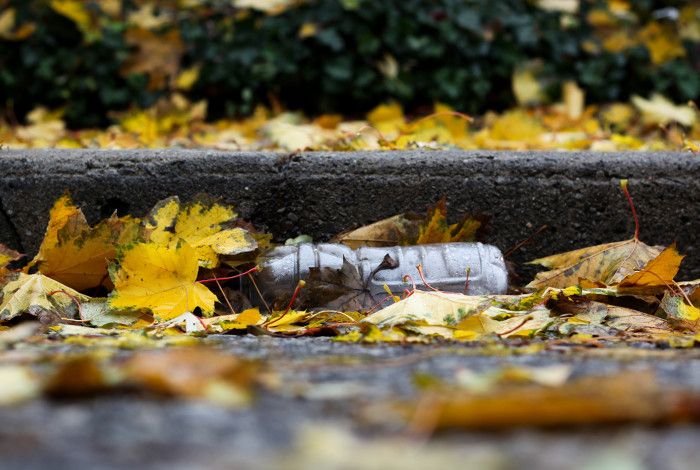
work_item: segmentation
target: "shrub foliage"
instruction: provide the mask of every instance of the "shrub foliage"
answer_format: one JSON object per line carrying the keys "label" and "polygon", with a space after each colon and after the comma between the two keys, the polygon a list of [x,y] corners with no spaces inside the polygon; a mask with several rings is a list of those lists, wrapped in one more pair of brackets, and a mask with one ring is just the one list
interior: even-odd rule
{"label": "shrub foliage", "polygon": [[588,102],[627,100],[631,94],[648,95],[656,90],[678,103],[697,98],[700,91],[700,7],[697,2],[637,0],[583,1],[519,0],[149,0],[0,0],[0,104],[11,118],[19,119],[36,106],[63,107],[69,126],[107,125],[111,111],[151,105],[160,97],[178,90],[193,100],[208,99],[210,117],[250,114],[257,104],[303,110],[312,114],[324,112],[361,113],[381,102],[394,99],[410,110],[442,102],[469,113],[508,108],[516,102],[511,83],[514,72],[526,68],[543,84],[550,98],[556,98],[562,82],[574,79],[585,91]]}

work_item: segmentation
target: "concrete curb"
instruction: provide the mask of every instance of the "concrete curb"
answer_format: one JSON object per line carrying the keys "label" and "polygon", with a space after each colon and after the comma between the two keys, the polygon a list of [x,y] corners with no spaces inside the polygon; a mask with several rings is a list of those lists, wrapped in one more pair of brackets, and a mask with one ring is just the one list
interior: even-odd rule
{"label": "concrete curb", "polygon": [[447,196],[451,215],[462,211],[479,212],[492,216],[491,229],[487,240],[506,250],[546,223],[549,228],[511,258],[516,263],[565,250],[629,238],[633,232],[633,222],[618,186],[620,178],[628,178],[642,224],[641,237],[645,242],[665,245],[677,240],[680,250],[688,255],[681,275],[687,278],[700,278],[700,254],[696,248],[700,202],[700,158],[688,153],[642,153],[443,151],[364,152],[341,153],[319,152],[291,154],[170,149],[162,150],[0,150],[0,240],[31,255],[39,245],[53,200],[68,190],[93,221],[116,210],[142,216],[157,200],[174,194],[186,199],[198,193],[209,193],[237,206],[242,216],[271,231],[279,240],[304,233],[322,241],[335,233],[406,210],[422,211],[442,196]]}

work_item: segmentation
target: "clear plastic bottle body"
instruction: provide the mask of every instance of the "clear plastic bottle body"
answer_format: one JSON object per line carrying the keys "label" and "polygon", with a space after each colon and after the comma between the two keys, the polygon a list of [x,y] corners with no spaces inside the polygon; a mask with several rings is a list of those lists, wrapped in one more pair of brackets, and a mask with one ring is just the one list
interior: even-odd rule
{"label": "clear plastic bottle body", "polygon": [[[303,244],[296,246],[280,246],[267,253],[260,262],[261,270],[255,277],[258,288],[268,304],[280,297],[289,296],[300,279],[307,279],[311,268],[326,268],[341,269],[344,258],[356,267],[362,280],[371,294],[380,298],[385,294],[385,284],[394,293],[398,295],[411,286],[410,280],[406,283],[403,278],[413,279],[418,288],[423,288],[417,265],[421,265],[425,279],[431,286],[439,290],[454,292],[463,292],[472,295],[505,293],[508,285],[507,272],[503,256],[498,248],[480,243],[446,243],[411,246],[379,247],[364,247],[353,250],[341,244]],[[372,274],[382,262],[387,254],[398,263],[398,268],[381,270]],[[257,293],[247,286],[246,292],[253,303],[262,303]]]}

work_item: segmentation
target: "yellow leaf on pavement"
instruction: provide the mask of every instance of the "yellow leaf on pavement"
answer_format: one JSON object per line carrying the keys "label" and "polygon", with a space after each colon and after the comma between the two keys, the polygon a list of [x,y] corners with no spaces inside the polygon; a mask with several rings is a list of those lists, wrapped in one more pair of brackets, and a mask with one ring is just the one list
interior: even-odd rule
{"label": "yellow leaf on pavement", "polygon": [[136,244],[122,254],[115,264],[110,267],[110,275],[115,288],[109,299],[110,307],[117,309],[131,309],[148,308],[153,312],[157,320],[168,320],[186,312],[191,312],[198,307],[206,314],[212,314],[217,297],[205,286],[196,282],[198,271],[197,251],[185,242],[175,244],[163,245],[151,242]]}
{"label": "yellow leaf on pavement", "polygon": [[28,311],[33,307],[45,310],[54,311],[58,308],[65,308],[76,307],[75,302],[88,301],[90,298],[56,281],[41,274],[30,274],[20,273],[18,279],[10,282],[3,288],[3,301],[0,307],[0,321],[6,321]]}
{"label": "yellow leaf on pavement", "polygon": [[422,321],[429,325],[443,325],[454,326],[468,316],[484,311],[491,305],[492,301],[488,296],[468,296],[458,293],[454,293],[416,290],[409,297],[388,306],[366,317],[363,321],[375,324],[382,327],[399,325],[404,323]]}
{"label": "yellow leaf on pavement", "polygon": [[549,309],[541,305],[536,306],[530,310],[518,311],[501,308],[495,305],[506,300],[523,300],[522,296],[472,296],[456,293],[416,290],[408,297],[371,314],[362,321],[374,324],[382,328],[401,326],[410,331],[425,335],[437,335],[449,338],[468,340],[479,339],[482,335],[495,334],[505,337],[518,335],[528,336],[545,327],[551,322]]}

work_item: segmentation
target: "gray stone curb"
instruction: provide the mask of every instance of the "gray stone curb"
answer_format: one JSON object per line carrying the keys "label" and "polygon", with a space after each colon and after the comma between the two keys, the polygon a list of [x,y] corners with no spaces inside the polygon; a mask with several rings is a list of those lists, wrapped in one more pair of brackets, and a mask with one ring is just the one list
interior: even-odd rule
{"label": "gray stone curb", "polygon": [[39,245],[53,200],[68,190],[93,221],[116,210],[142,216],[157,200],[175,194],[184,199],[205,192],[237,206],[242,216],[274,233],[278,240],[306,233],[321,241],[340,231],[407,210],[423,211],[442,196],[447,196],[451,215],[455,216],[463,211],[480,212],[492,216],[488,240],[505,251],[546,223],[548,229],[511,257],[516,263],[565,250],[629,238],[633,232],[633,222],[619,186],[620,178],[628,178],[641,220],[641,237],[644,242],[665,245],[677,240],[680,250],[688,255],[682,273],[684,277],[700,278],[700,254],[696,250],[700,201],[700,157],[684,153],[642,153],[442,151],[366,152],[339,153],[317,152],[291,154],[170,149],[158,150],[0,150],[0,240],[31,255]]}

